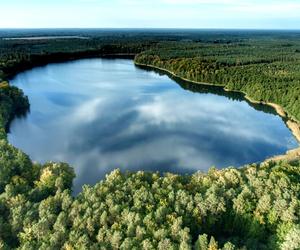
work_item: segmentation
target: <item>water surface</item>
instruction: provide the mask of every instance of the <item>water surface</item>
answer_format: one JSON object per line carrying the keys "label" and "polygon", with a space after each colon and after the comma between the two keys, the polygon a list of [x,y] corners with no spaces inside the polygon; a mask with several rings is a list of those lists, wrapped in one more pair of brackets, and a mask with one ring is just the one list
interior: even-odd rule
{"label": "water surface", "polygon": [[23,89],[31,104],[31,111],[25,118],[17,119],[12,122],[9,137],[11,143],[25,152],[34,160],[39,162],[54,161],[68,162],[74,167],[77,176],[74,185],[75,192],[78,192],[83,184],[93,184],[115,168],[123,170],[147,170],[164,172],[189,173],[199,170],[205,171],[212,166],[220,168],[232,165],[239,166],[248,163],[260,161],[270,156],[283,153],[287,150],[297,146],[296,141],[280,117],[270,108],[260,105],[250,105],[241,95],[228,93],[220,89],[174,81],[167,76],[135,67],[131,60],[119,59],[87,59],[50,65],[33,69],[19,74],[12,80],[13,84]]}

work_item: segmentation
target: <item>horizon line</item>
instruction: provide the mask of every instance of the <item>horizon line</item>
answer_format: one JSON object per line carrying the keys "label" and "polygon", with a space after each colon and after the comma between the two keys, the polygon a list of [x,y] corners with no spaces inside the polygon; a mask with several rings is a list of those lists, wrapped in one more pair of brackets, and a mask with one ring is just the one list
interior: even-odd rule
{"label": "horizon line", "polygon": [[261,31],[259,30],[266,31],[271,30],[286,31],[300,31],[300,28],[248,28],[250,27],[242,28],[203,28],[185,27],[181,27],[177,28],[173,27],[142,27],[144,28],[138,27],[0,27],[0,30],[15,30],[20,29],[25,30],[29,30],[50,29],[55,29],[59,30],[66,29],[82,29],[80,30],[87,29],[92,29],[97,30],[95,29],[101,30],[99,29],[106,30],[114,30],[112,29],[119,30],[254,30]]}

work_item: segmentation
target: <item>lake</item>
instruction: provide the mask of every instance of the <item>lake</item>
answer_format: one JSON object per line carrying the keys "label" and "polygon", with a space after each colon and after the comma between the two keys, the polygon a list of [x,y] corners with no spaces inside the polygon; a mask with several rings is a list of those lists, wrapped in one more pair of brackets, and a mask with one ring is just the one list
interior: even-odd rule
{"label": "lake", "polygon": [[262,161],[266,158],[278,154],[284,154],[287,150],[297,147],[297,142],[283,121],[271,107],[248,103],[241,94],[227,92],[218,87],[196,85],[170,78],[166,75],[136,67],[131,59],[85,59],[63,63],[51,64],[26,71],[17,75],[11,82],[23,90],[29,98],[31,108],[26,117],[14,119],[10,127],[9,142],[29,155],[32,160],[40,162],[53,161],[64,161],[74,167],[77,176],[74,182],[74,193],[79,192],[83,184],[94,184],[114,169],[136,171],[140,170],[181,173],[192,173],[196,171],[206,171],[212,166],[219,168],[230,166],[240,166],[244,164]]}

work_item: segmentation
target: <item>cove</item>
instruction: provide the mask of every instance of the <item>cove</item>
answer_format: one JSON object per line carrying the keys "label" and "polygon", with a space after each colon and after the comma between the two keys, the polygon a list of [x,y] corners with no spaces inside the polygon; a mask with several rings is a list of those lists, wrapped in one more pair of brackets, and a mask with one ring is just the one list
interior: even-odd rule
{"label": "cove", "polygon": [[15,119],[10,125],[9,142],[29,155],[32,160],[40,162],[53,161],[64,161],[74,167],[76,174],[73,191],[78,194],[83,184],[95,184],[115,168],[132,171],[142,170],[188,174],[198,171],[206,171],[212,166],[219,168],[230,166],[238,166],[263,160],[274,155],[283,154],[288,150],[298,146],[297,142],[281,117],[277,115],[273,108],[263,105],[249,103],[242,94],[227,92],[218,87],[199,85],[173,79],[162,73],[147,70],[135,66],[132,60],[124,59],[86,59],[61,63],[57,63],[31,69],[15,76],[10,83],[21,88],[28,97],[31,105],[30,111],[26,117]]}

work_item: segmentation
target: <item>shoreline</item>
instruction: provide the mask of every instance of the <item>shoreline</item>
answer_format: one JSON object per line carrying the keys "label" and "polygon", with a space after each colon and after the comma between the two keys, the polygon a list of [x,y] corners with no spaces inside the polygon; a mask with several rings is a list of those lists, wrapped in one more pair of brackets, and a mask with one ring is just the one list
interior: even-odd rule
{"label": "shoreline", "polygon": [[[29,61],[22,61],[5,69],[3,73],[2,80],[5,80],[9,82],[16,75],[27,70],[37,67],[45,66],[52,63],[62,63],[68,61],[80,60],[85,59],[101,58],[114,59],[130,59],[134,60],[136,53],[106,53],[95,51],[81,51],[74,53],[55,53],[47,55],[33,55]],[[0,79],[1,81],[1,74]]]}
{"label": "shoreline", "polygon": [[224,85],[218,84],[213,84],[205,82],[200,82],[181,77],[177,75],[173,72],[169,70],[155,66],[136,62],[134,58],[137,55],[134,53],[101,53],[97,55],[91,56],[89,52],[87,56],[85,53],[79,53],[75,55],[68,55],[64,58],[57,60],[56,59],[52,60],[48,58],[43,58],[42,62],[32,62],[26,67],[21,67],[17,70],[15,66],[7,78],[10,80],[9,78],[25,70],[30,69],[34,67],[46,65],[50,63],[58,63],[63,61],[67,61],[78,60],[88,58],[120,58],[133,59],[134,65],[143,67],[147,68],[151,70],[158,70],[166,74],[174,77],[189,83],[210,86],[215,87],[219,87],[226,91],[231,92],[243,93],[245,99],[251,103],[256,104],[260,104],[267,105],[273,108],[276,112],[284,121],[289,130],[291,131],[295,138],[298,143],[298,147],[287,151],[282,155],[275,155],[265,159],[262,163],[273,161],[286,160],[293,160],[300,159],[300,122],[292,117],[285,111],[283,107],[275,103],[259,101],[255,100],[250,97],[243,91],[227,89]]}
{"label": "shoreline", "polygon": [[225,85],[217,84],[213,84],[204,82],[200,82],[181,77],[169,70],[156,66],[140,63],[139,63],[134,60],[134,65],[144,67],[151,69],[156,69],[187,82],[202,85],[222,87],[225,91],[232,92],[238,92],[243,94],[245,99],[252,103],[257,104],[262,104],[270,106],[275,110],[278,115],[284,119],[286,119],[285,123],[288,128],[292,133],[295,138],[299,144],[297,148],[289,150],[283,155],[276,155],[266,159],[261,163],[267,163],[273,161],[279,161],[286,160],[290,161],[295,160],[300,158],[300,122],[290,117],[283,107],[275,103],[259,101],[255,100],[250,97],[246,93],[242,91],[226,89]]}

